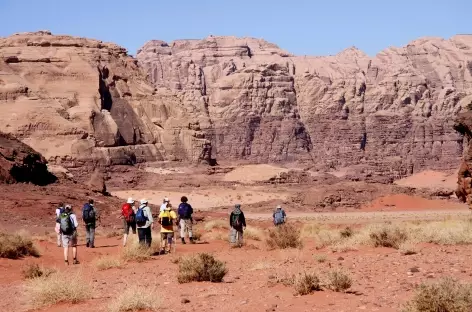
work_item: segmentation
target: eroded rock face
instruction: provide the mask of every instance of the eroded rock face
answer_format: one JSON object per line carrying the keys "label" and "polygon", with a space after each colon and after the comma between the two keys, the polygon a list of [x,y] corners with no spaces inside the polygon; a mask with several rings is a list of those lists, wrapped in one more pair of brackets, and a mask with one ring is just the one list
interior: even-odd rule
{"label": "eroded rock face", "polygon": [[30,182],[39,185],[45,185],[53,182],[57,179],[47,170],[47,163],[44,157],[25,144],[21,142],[9,135],[0,132],[0,182],[7,183],[25,182],[26,183]]}
{"label": "eroded rock face", "polygon": [[201,128],[210,136],[218,158],[243,159],[260,162],[297,160],[313,162],[318,170],[338,170],[355,164],[361,177],[383,176],[400,177],[428,168],[447,169],[456,167],[462,152],[462,136],[453,130],[453,119],[472,99],[472,36],[462,35],[446,40],[438,38],[419,39],[402,48],[390,48],[371,58],[355,48],[348,49],[335,56],[321,57],[294,56],[263,40],[249,38],[211,37],[201,40],[179,40],[169,44],[156,40],[146,43],[138,53],[137,58],[156,88],[169,90],[181,99],[186,110],[198,121]]}
{"label": "eroded rock face", "polygon": [[456,192],[457,197],[462,201],[468,203],[472,210],[472,140],[472,112],[471,111],[460,113],[456,119],[456,122],[454,126],[455,130],[464,136],[465,140],[464,153],[458,174],[458,182]]}
{"label": "eroded rock face", "polygon": [[121,164],[172,159],[190,160],[193,156],[193,151],[201,145],[198,135],[205,136],[187,127],[190,121],[180,106],[180,100],[173,94],[162,92],[156,96],[154,88],[146,82],[138,67],[136,60],[126,54],[126,50],[116,45],[95,40],[65,36],[54,36],[48,32],[40,32],[20,34],[0,39],[0,130],[12,134],[44,155],[50,162],[68,167]]}

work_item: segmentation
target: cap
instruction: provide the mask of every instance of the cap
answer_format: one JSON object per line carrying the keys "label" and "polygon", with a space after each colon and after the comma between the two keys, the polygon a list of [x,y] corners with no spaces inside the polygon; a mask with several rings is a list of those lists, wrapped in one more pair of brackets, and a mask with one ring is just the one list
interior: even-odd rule
{"label": "cap", "polygon": [[277,209],[282,209],[282,206],[281,205],[277,205],[276,208]]}
{"label": "cap", "polygon": [[134,199],[130,197],[131,198],[128,198],[127,202],[128,204],[132,204],[136,201]]}
{"label": "cap", "polygon": [[164,202],[169,202],[170,201],[169,198],[165,197],[164,200]]}
{"label": "cap", "polygon": [[146,204],[149,202],[145,199],[141,199],[140,204]]}

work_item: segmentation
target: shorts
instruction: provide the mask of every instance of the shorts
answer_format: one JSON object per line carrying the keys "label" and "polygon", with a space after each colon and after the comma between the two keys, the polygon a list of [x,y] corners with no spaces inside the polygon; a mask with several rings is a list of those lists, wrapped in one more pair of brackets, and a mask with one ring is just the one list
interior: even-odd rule
{"label": "shorts", "polygon": [[77,234],[76,232],[70,235],[62,234],[61,241],[62,239],[62,246],[65,247],[76,247],[77,245]]}
{"label": "shorts", "polygon": [[161,232],[161,239],[162,241],[167,240],[168,242],[172,242],[173,236],[174,238],[174,233],[172,232]]}
{"label": "shorts", "polygon": [[133,235],[134,234],[136,234],[136,223],[128,223],[124,218],[123,221],[123,229],[124,229],[123,233],[128,235],[129,234],[129,230],[131,227]]}

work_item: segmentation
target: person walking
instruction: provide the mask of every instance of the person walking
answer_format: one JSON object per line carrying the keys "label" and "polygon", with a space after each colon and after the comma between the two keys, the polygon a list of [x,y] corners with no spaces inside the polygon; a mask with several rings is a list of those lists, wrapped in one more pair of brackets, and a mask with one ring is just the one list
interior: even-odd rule
{"label": "person walking", "polygon": [[161,255],[166,253],[166,251],[170,253],[173,242],[174,234],[174,228],[173,230],[174,223],[177,219],[176,213],[172,210],[172,206],[170,202],[167,205],[165,210],[159,214],[159,222],[161,226],[161,248],[160,253]]}
{"label": "person walking", "polygon": [[123,220],[124,231],[123,238],[123,247],[125,247],[126,246],[127,240],[129,233],[130,228],[132,229],[132,233],[136,235],[136,209],[134,205],[135,201],[130,197],[125,204],[123,204],[121,213]]}
{"label": "person walking", "polygon": [[57,245],[58,247],[62,247],[62,241],[60,229],[60,216],[64,211],[64,204],[62,203],[60,203],[58,208],[56,208],[55,212],[56,218],[56,222],[55,231],[57,235]]}
{"label": "person walking", "polygon": [[152,213],[151,209],[148,205],[148,201],[146,199],[142,199],[138,208],[136,212],[136,227],[137,227],[139,243],[146,246],[150,247],[152,242],[152,234],[151,230],[152,230],[154,226]]}
{"label": "person walking", "polygon": [[187,231],[188,233],[190,243],[194,244],[195,242],[193,239],[192,229],[193,223],[193,217],[192,219],[193,210],[192,206],[188,203],[188,199],[185,195],[181,197],[181,202],[178,208],[177,215],[178,213],[178,225],[180,229],[180,235],[182,244],[186,244],[185,239],[185,235]]}
{"label": "person walking", "polygon": [[243,240],[243,233],[246,227],[246,222],[244,214],[241,209],[241,205],[240,204],[236,204],[234,209],[231,213],[229,223],[230,221],[230,242],[232,246],[242,246]]}
{"label": "person walking", "polygon": [[65,264],[69,265],[68,257],[69,251],[69,247],[72,247],[73,259],[73,264],[77,264],[81,263],[77,259],[77,233],[78,223],[77,218],[73,211],[71,205],[66,205],[63,212],[60,215],[60,229],[61,235],[62,245],[64,249],[64,256]]}
{"label": "person walking", "polygon": [[98,212],[94,206],[94,200],[90,198],[88,202],[84,204],[82,212],[84,225],[85,225],[86,235],[86,247],[95,248],[94,240],[95,238],[95,232],[96,224],[98,216]]}
{"label": "person walking", "polygon": [[166,208],[168,203],[170,203],[170,202],[169,198],[165,197],[163,200],[163,202],[160,207],[160,211],[158,212],[163,212]]}
{"label": "person walking", "polygon": [[273,222],[275,226],[283,225],[286,221],[286,214],[284,210],[282,209],[281,205],[277,205],[276,209],[273,214]]}

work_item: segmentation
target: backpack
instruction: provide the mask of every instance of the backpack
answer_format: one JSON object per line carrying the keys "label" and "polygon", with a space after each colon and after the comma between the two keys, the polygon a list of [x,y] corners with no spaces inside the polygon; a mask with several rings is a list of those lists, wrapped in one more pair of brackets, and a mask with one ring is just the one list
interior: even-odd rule
{"label": "backpack", "polygon": [[136,221],[135,214],[130,204],[129,203],[125,203],[122,207],[122,214],[127,223],[133,223]]}
{"label": "backpack", "polygon": [[62,214],[65,212],[65,208],[63,207],[62,207],[57,208],[59,209],[59,214],[56,218],[56,223],[60,223],[61,215]]}
{"label": "backpack", "polygon": [[242,224],[240,216],[242,214],[233,214],[232,217],[231,223],[233,228],[242,228]]}
{"label": "backpack", "polygon": [[88,203],[84,204],[82,212],[83,214],[83,219],[84,223],[91,223],[95,222],[95,210],[94,212],[93,206]]}
{"label": "backpack", "polygon": [[148,221],[148,217],[145,216],[143,207],[139,207],[137,210],[135,217],[136,222],[138,226],[144,226],[147,221]]}
{"label": "backpack", "polygon": [[161,225],[164,226],[171,226],[173,225],[170,210],[165,210],[167,211],[164,211],[162,216],[161,219]]}
{"label": "backpack", "polygon": [[72,234],[75,228],[70,217],[71,214],[70,213],[62,212],[60,216],[60,232],[63,234],[68,235]]}
{"label": "backpack", "polygon": [[187,203],[181,203],[178,208],[178,215],[183,219],[190,219],[191,217],[193,212],[193,208]]}
{"label": "backpack", "polygon": [[274,215],[274,224],[276,225],[283,224],[284,222],[284,212],[281,208],[280,210],[277,210]]}

